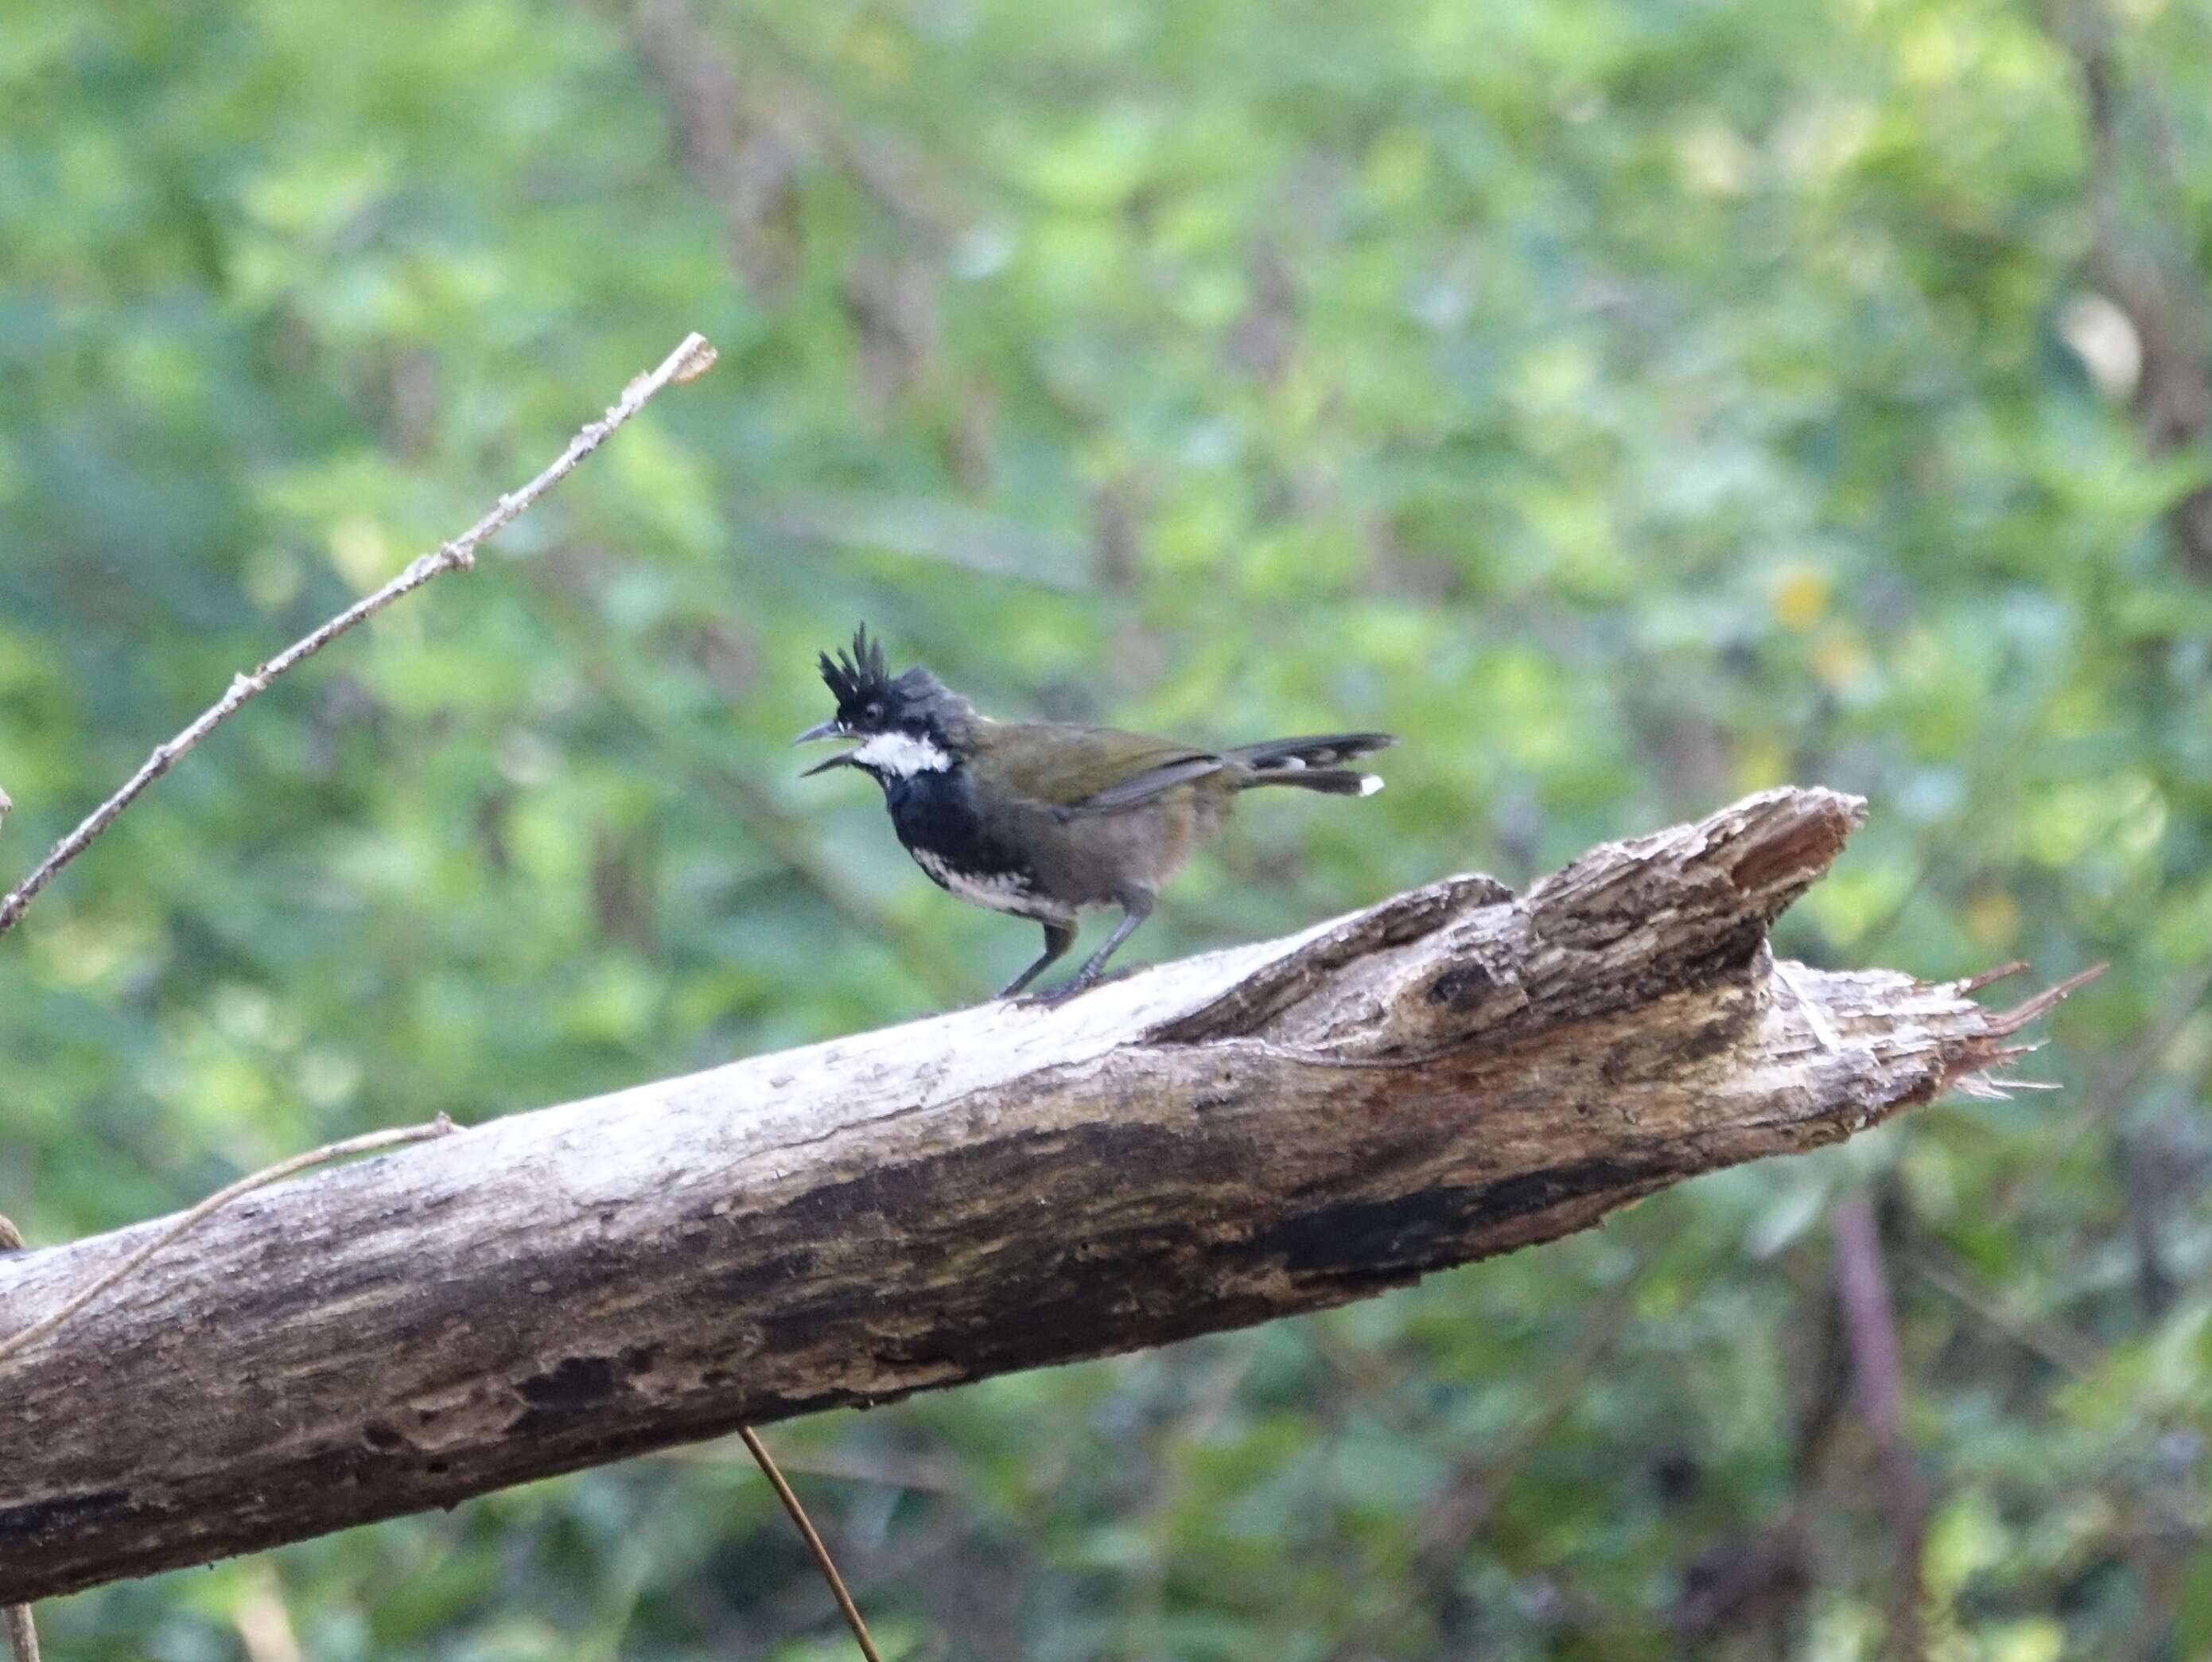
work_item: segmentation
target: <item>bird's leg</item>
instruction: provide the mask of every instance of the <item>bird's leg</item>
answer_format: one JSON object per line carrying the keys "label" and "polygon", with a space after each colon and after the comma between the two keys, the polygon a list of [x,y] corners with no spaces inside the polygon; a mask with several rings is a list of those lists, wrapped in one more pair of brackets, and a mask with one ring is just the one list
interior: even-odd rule
{"label": "bird's leg", "polygon": [[1150,916],[1156,898],[1149,889],[1130,889],[1119,896],[1124,909],[1123,916],[1104,942],[1067,983],[1054,991],[1054,999],[1070,997],[1096,984],[1113,952]]}
{"label": "bird's leg", "polygon": [[1023,990],[1042,972],[1071,948],[1077,936],[1077,929],[1072,922],[1042,922],[1045,942],[1042,953],[997,995],[1000,999],[1011,998]]}

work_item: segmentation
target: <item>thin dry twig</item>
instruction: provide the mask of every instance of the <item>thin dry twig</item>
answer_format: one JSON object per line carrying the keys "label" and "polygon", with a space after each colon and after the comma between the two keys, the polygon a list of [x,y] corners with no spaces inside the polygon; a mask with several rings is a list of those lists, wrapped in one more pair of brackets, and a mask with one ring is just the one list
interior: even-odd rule
{"label": "thin dry twig", "polygon": [[[2008,1045],[1995,1042],[2015,1035],[2084,985],[2100,977],[2110,966],[2101,961],[2005,1010],[1991,1014],[1983,1042],[1947,1081],[1946,1088],[1960,1095],[1987,1100],[2008,1100],[2013,1092],[2059,1089],[2052,1083],[1993,1076],[1991,1072],[2041,1048],[2037,1043]],[[1957,992],[1972,992],[2014,972],[2020,965],[2008,965],[1949,985]]]}
{"label": "thin dry twig", "polygon": [[14,927],[35,897],[63,868],[84,852],[129,805],[212,731],[282,674],[396,600],[448,571],[471,568],[477,547],[525,512],[665,387],[694,379],[714,363],[716,351],[701,334],[691,333],[655,368],[633,380],[602,417],[581,429],[556,459],[520,490],[501,496],[495,507],[460,535],[414,560],[398,575],[249,673],[236,674],[224,696],[174,737],[156,748],[132,776],[58,844],[18,886],[0,900],[0,934]]}
{"label": "thin dry twig", "polygon": [[816,1531],[794,1491],[785,1479],[756,1432],[750,1427],[739,1427],[738,1434],[765,1475],[802,1536],[867,1662],[883,1662],[863,1619],[821,1537]]}
{"label": "thin dry twig", "polygon": [[289,1158],[234,1182],[198,1203],[148,1243],[75,1294],[52,1312],[0,1342],[0,1361],[4,1361],[53,1330],[214,1213],[247,1193],[331,1160],[449,1135],[462,1129],[443,1113],[426,1124],[383,1130],[332,1143]]}
{"label": "thin dry twig", "polygon": [[2101,977],[2110,966],[2108,962],[2100,961],[2029,997],[1990,1018],[1990,1031],[1991,1037],[2010,1037],[2049,1012],[2075,990]]}
{"label": "thin dry twig", "polygon": [[1949,983],[1961,995],[1977,992],[1997,982],[2027,971],[2033,966],[2027,959],[2014,959]]}

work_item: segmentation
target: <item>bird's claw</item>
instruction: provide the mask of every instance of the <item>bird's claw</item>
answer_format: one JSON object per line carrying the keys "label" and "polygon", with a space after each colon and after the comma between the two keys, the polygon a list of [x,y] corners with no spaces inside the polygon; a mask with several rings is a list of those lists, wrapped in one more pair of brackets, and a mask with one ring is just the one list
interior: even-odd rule
{"label": "bird's claw", "polygon": [[1121,980],[1136,973],[1143,966],[1134,965],[1087,977],[1080,974],[1056,986],[1012,995],[1001,995],[1002,999],[1014,1008],[1048,1009],[1056,1008],[1083,993],[1108,983]]}
{"label": "bird's claw", "polygon": [[1056,986],[1030,991],[1005,997],[1004,1001],[1012,1008],[1026,1009],[1051,1009],[1063,1004],[1096,983],[1084,981],[1079,977]]}

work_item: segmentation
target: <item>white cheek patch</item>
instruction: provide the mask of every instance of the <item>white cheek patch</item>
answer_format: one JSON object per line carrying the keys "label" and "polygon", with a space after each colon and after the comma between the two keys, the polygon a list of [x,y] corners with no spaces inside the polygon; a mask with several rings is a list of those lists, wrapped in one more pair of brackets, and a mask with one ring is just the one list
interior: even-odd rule
{"label": "white cheek patch", "polygon": [[896,731],[874,734],[851,753],[856,763],[894,777],[906,778],[919,773],[946,770],[951,764],[951,757],[928,740]]}

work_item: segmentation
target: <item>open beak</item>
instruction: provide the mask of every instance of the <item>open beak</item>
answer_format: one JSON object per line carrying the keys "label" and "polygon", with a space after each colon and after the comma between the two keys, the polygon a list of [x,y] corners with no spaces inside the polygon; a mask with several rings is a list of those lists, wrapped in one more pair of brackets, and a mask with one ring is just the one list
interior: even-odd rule
{"label": "open beak", "polygon": [[[793,741],[794,746],[819,740],[852,736],[833,718],[819,723],[801,733]],[[850,752],[842,752],[823,762],[803,771],[799,777],[809,777],[836,767],[854,764]]]}

